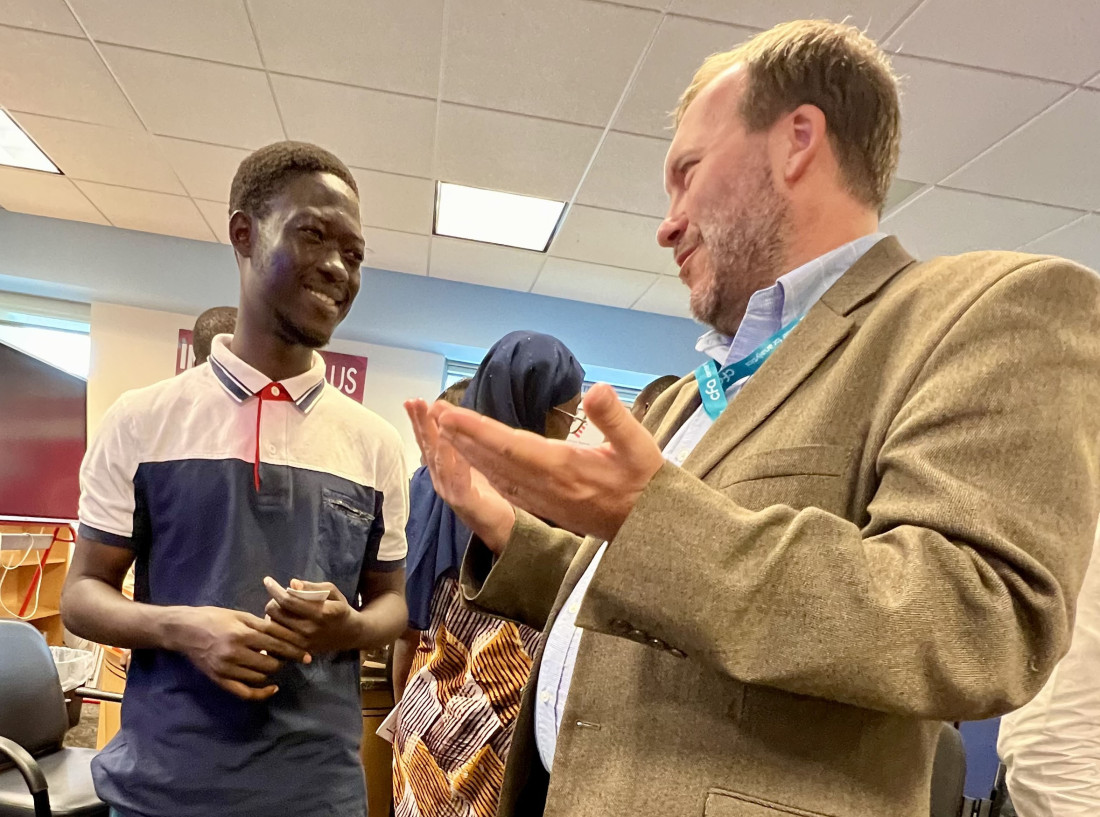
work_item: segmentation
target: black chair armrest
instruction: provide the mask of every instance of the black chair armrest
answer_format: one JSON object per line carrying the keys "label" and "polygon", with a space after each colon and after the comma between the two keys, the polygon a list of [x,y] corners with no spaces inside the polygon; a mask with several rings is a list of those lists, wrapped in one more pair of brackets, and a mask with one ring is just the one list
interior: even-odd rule
{"label": "black chair armrest", "polygon": [[21,746],[9,739],[0,736],[0,753],[12,761],[26,782],[33,801],[36,817],[51,817],[51,809],[49,799],[47,781],[41,769],[30,753]]}
{"label": "black chair armrest", "polygon": [[124,694],[82,686],[74,690],[71,694],[87,700],[93,700],[116,703],[122,703]]}

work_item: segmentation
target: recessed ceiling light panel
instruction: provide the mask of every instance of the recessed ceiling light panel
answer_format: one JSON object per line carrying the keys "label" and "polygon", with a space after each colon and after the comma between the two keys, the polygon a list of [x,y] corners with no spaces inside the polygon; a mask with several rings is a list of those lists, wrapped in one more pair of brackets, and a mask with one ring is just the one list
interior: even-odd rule
{"label": "recessed ceiling light panel", "polygon": [[9,115],[6,111],[0,110],[0,165],[60,174],[60,170]]}
{"label": "recessed ceiling light panel", "polygon": [[440,182],[437,189],[434,231],[436,235],[453,237],[543,252],[547,250],[561,220],[566,203],[515,194]]}

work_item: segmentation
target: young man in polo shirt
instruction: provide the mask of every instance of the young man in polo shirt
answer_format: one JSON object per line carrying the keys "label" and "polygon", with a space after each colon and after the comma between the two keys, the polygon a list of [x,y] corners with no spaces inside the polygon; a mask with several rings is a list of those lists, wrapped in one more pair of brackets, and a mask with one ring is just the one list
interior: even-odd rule
{"label": "young man in polo shirt", "polygon": [[[121,817],[267,817],[272,814],[361,816],[365,813],[364,777],[358,754],[361,732],[358,650],[387,643],[403,630],[407,615],[403,598],[407,480],[399,436],[392,427],[324,382],[324,363],[314,350],[326,344],[358,293],[364,250],[355,180],[339,159],[315,146],[290,142],[268,146],[245,159],[232,182],[229,229],[242,279],[236,334],[215,337],[209,365],[122,396],[107,414],[82,466],[81,526],[62,606],[68,628],[87,638],[133,649],[120,732],[92,764],[97,792]],[[130,602],[119,592],[123,576],[136,561],[136,598]],[[328,591],[326,601],[305,601],[285,591],[290,586]]]}

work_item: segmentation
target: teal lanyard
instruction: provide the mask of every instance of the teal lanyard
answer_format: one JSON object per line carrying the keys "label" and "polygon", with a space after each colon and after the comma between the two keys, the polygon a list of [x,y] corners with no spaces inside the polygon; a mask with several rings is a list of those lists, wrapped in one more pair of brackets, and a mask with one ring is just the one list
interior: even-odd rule
{"label": "teal lanyard", "polygon": [[695,373],[704,409],[712,421],[717,419],[729,404],[725,392],[735,383],[755,373],[800,321],[800,317],[792,321],[766,340],[745,358],[724,366],[719,370],[715,361],[710,360],[698,368]]}

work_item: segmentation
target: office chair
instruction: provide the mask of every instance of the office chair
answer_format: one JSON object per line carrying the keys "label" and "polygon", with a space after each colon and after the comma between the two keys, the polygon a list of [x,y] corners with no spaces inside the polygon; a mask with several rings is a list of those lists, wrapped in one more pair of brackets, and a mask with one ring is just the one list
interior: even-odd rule
{"label": "office chair", "polygon": [[943,723],[941,728],[934,757],[932,773],[930,817],[960,817],[963,813],[965,801],[964,792],[966,773],[966,756],[961,735],[951,723]]}
{"label": "office chair", "polygon": [[[62,742],[69,725],[64,696],[52,656],[42,635],[32,625],[19,621],[0,621],[0,734],[0,817],[108,817],[108,806],[96,797],[89,765],[96,752],[90,749],[63,748]],[[92,690],[79,689],[87,697],[104,698]]]}

